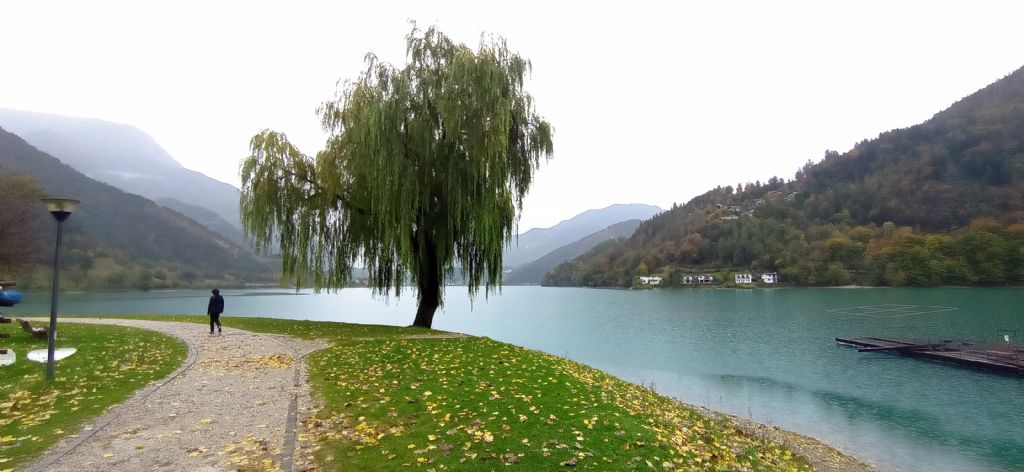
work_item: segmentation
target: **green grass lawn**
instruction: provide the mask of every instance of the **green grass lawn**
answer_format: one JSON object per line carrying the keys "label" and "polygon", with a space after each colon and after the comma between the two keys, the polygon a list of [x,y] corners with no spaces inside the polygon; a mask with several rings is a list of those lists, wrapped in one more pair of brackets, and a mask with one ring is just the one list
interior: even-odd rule
{"label": "green grass lawn", "polygon": [[29,351],[47,348],[47,340],[30,337],[14,324],[0,324],[0,332],[11,333],[13,337],[0,340],[0,348],[14,348],[18,358],[15,364],[0,368],[0,471],[16,469],[68,434],[74,434],[85,421],[102,413],[109,407],[124,401],[135,391],[153,381],[163,378],[180,366],[188,353],[185,344],[173,338],[151,331],[132,328],[65,323],[59,325],[57,347],[76,347],[79,352],[56,363],[56,381],[45,381],[45,364],[29,361],[26,356]]}
{"label": "green grass lawn", "polygon": [[[225,327],[232,327],[255,332],[287,335],[303,339],[315,339],[344,340],[366,338],[400,337],[417,334],[438,333],[442,332],[421,328],[384,326],[380,325],[368,325],[332,322],[249,317],[222,316],[221,321]],[[204,315],[60,315],[64,318],[95,318],[128,319],[197,323],[208,325],[210,319]]]}
{"label": "green grass lawn", "polygon": [[810,469],[804,462],[778,446],[742,435],[725,422],[710,420],[672,400],[574,362],[484,338],[396,339],[351,341],[313,355],[309,361],[311,383],[324,399],[324,408],[312,423],[320,450],[317,459],[326,469],[395,470],[417,465],[426,469],[491,470],[511,466],[524,470],[556,470],[570,468],[593,470],[660,470],[671,469],[754,470]]}
{"label": "green grass lawn", "polygon": [[[426,470],[495,470],[507,467],[522,470],[811,470],[807,463],[782,446],[746,435],[726,420],[711,420],[678,402],[586,366],[568,360],[484,338],[408,339],[409,335],[442,333],[421,329],[255,318],[227,317],[224,325],[249,330],[332,340],[335,346],[312,354],[308,360],[310,383],[324,404],[316,416],[306,421],[313,434],[299,436],[300,441],[315,444],[317,461],[324,470],[400,470],[411,467]],[[161,316],[141,318],[205,323],[206,317]]]}

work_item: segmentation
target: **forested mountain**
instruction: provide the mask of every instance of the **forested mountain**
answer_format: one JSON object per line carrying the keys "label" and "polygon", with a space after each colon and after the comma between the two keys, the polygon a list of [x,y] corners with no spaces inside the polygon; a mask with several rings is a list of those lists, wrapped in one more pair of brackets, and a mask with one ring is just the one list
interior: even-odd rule
{"label": "forested mountain", "polygon": [[515,268],[503,277],[503,285],[539,285],[550,270],[563,262],[582,255],[604,241],[621,238],[626,238],[632,235],[641,223],[641,219],[633,219],[620,222],[587,236],[577,241],[559,248],[534,261]]}
{"label": "forested mountain", "polygon": [[[275,281],[269,267],[255,259],[250,252],[179,213],[161,206],[140,196],[127,193],[83,175],[57,159],[34,148],[16,135],[0,129],[0,173],[7,175],[24,175],[34,179],[46,195],[80,199],[82,203],[65,225],[65,242],[67,253],[65,265],[71,276],[86,285],[102,287],[136,286],[142,288],[203,283],[240,283],[244,281]],[[36,228],[46,247],[52,247],[54,234],[52,219],[40,201],[36,220],[28,223]],[[45,251],[41,263],[44,267],[53,255]]]}
{"label": "forested mountain", "polygon": [[[59,159],[85,175],[123,190],[155,201],[174,199],[182,203],[214,212],[221,220],[200,219],[213,222],[210,228],[235,241],[241,229],[239,214],[239,189],[183,167],[148,135],[135,127],[93,119],[65,117],[57,115],[0,109],[0,127],[19,136],[38,149]],[[227,223],[230,228],[224,228],[222,223]],[[190,216],[199,216],[185,211]],[[180,206],[172,209],[182,210]]]}
{"label": "forested mountain", "polygon": [[203,225],[231,241],[244,248],[249,247],[242,230],[236,226],[225,220],[221,216],[214,212],[198,206],[186,203],[174,198],[161,198],[154,201],[155,203],[178,212]]}
{"label": "forested mountain", "polygon": [[25,175],[7,173],[0,167],[0,280],[15,280],[24,273],[41,257],[42,246],[39,235],[42,229],[39,225],[40,200],[44,196],[36,181]]}
{"label": "forested mountain", "polygon": [[574,242],[614,224],[631,219],[647,219],[663,210],[655,206],[640,204],[616,204],[600,209],[588,210],[549,228],[534,228],[520,235],[506,248],[503,258],[503,265],[507,268],[514,268],[534,261],[556,249]]}
{"label": "forested mountain", "polygon": [[544,282],[552,285],[629,286],[636,275],[659,273],[676,283],[680,274],[704,271],[725,274],[731,271],[781,271],[784,282],[814,285],[836,285],[852,283],[886,285],[1003,284],[1024,282],[1024,74],[1022,69],[959,101],[920,125],[886,132],[874,139],[863,141],[844,154],[828,151],[821,163],[805,165],[791,182],[776,178],[739,187],[719,187],[642,224],[630,240],[603,244],[584,256],[555,268]]}

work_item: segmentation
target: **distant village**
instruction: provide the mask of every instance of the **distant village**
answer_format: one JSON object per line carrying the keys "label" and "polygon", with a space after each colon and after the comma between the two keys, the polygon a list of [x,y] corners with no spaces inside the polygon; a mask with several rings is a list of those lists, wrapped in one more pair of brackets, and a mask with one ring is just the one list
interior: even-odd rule
{"label": "distant village", "polygon": [[[737,285],[750,285],[761,284],[772,285],[780,283],[780,279],[777,272],[765,272],[758,276],[751,273],[734,273],[734,283]],[[707,285],[712,285],[716,284],[715,277],[711,274],[699,274],[695,275],[682,275],[680,278],[680,285],[684,286]],[[640,286],[653,286],[670,285],[671,282],[665,283],[665,278],[661,276],[639,276],[638,281]],[[716,283],[723,283],[720,280]]]}
{"label": "distant village", "polygon": [[764,205],[767,199],[777,199],[782,198],[786,201],[791,202],[795,200],[799,192],[792,192],[784,196],[781,191],[770,191],[764,198],[756,199],[751,202],[747,202],[741,205],[729,205],[720,203],[715,205],[715,209],[719,211],[729,213],[719,218],[725,221],[736,220],[741,215],[753,216],[755,209]]}
{"label": "distant village", "polygon": [[[792,202],[800,192],[794,192],[787,194],[777,191],[771,191],[763,198],[746,202],[740,205],[717,204],[708,212],[720,215],[726,213],[720,219],[725,221],[736,220],[740,216],[752,216],[757,208],[765,205],[766,199],[782,199]],[[773,285],[781,283],[778,272],[765,272],[758,275],[747,272],[733,273],[733,284],[738,286],[753,285]],[[705,286],[725,283],[723,280],[716,281],[715,276],[711,274],[706,273],[702,274],[682,274],[677,284],[684,286]],[[664,286],[672,285],[672,281],[666,281],[664,276],[638,276],[636,285],[643,287]]]}

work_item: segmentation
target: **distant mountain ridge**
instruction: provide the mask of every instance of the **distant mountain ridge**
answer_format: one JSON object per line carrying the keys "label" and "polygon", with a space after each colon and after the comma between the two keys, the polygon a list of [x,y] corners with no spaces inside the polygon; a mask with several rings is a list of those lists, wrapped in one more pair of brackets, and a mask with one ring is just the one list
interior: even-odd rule
{"label": "distant mountain ridge", "polygon": [[663,211],[656,206],[641,204],[615,204],[604,208],[588,210],[549,228],[534,228],[520,235],[509,244],[504,253],[503,264],[506,268],[514,268],[532,262],[561,247],[575,242],[587,236],[620,222],[633,219],[647,219]]}
{"label": "distant mountain ridge", "polygon": [[799,189],[809,196],[809,208],[816,217],[826,217],[847,209],[855,221],[882,223],[886,221],[938,231],[969,224],[974,217],[989,216],[1005,220],[1015,212],[1024,212],[1024,67],[960,100],[921,124],[882,133],[875,139],[862,141],[846,153],[829,153],[821,163],[803,170]]}
{"label": "distant mountain ridge", "polygon": [[[66,224],[65,243],[70,254],[78,254],[87,259],[114,257],[122,267],[138,272],[153,266],[192,280],[210,280],[263,281],[274,280],[271,270],[252,256],[247,250],[180,213],[158,205],[151,201],[89,178],[54,157],[40,151],[19,137],[0,128],[0,171],[21,173],[33,177],[49,195],[80,199],[82,203]],[[52,226],[52,220],[40,202],[39,224]],[[51,230],[40,234],[52,237]]]}
{"label": "distant mountain ridge", "polygon": [[1024,284],[1024,160],[1024,67],[960,100],[921,124],[880,133],[876,139],[864,140],[845,153],[827,151],[821,163],[805,165],[790,182],[776,177],[737,188],[718,187],[643,223],[629,240],[601,245],[582,256],[552,269],[544,281],[546,285],[630,286],[638,275],[661,274],[676,284],[680,275],[707,272],[729,281],[732,271],[779,271],[784,282],[802,285],[836,285],[855,284],[900,286]]}
{"label": "distant mountain ridge", "polygon": [[574,242],[556,249],[536,260],[518,267],[514,269],[503,277],[503,285],[539,285],[547,273],[552,269],[563,262],[577,257],[592,249],[602,242],[619,238],[627,238],[632,235],[642,222],[639,218],[617,223]]}
{"label": "distant mountain ridge", "polygon": [[219,215],[211,211],[201,207],[183,202],[174,198],[159,198],[155,203],[178,212],[216,232],[222,236],[244,248],[249,246],[242,230],[225,220]]}
{"label": "distant mountain ridge", "polygon": [[[135,127],[101,120],[4,109],[0,109],[0,127],[20,137],[39,150],[57,158],[91,178],[107,183],[130,193],[134,193],[155,201],[170,199],[214,212],[221,219],[208,226],[233,241],[242,242],[237,236],[241,229],[239,210],[239,190],[230,185],[185,168],[156,143],[152,137]],[[223,223],[235,228],[230,231]],[[207,218],[199,218],[205,221],[214,221]],[[191,216],[199,216],[194,211]]]}

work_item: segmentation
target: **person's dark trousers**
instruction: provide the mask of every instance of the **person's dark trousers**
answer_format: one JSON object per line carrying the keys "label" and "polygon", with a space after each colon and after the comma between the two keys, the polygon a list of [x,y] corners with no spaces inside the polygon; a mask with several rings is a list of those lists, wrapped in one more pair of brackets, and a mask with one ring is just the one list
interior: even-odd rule
{"label": "person's dark trousers", "polygon": [[210,332],[213,333],[214,331],[214,325],[216,324],[218,332],[222,331],[221,330],[221,324],[219,320],[220,314],[212,314],[214,315],[210,315]]}

